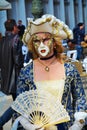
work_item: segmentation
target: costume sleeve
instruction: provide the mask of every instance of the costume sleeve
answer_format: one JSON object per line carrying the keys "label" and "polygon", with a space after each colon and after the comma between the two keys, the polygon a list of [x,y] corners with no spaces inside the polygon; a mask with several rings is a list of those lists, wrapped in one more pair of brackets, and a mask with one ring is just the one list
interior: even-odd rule
{"label": "costume sleeve", "polygon": [[75,113],[77,111],[82,111],[86,110],[87,105],[86,104],[86,98],[85,91],[84,90],[82,81],[79,73],[76,69],[74,65],[71,65],[73,76],[73,78],[71,86],[72,99],[73,103],[73,108],[75,109]]}
{"label": "costume sleeve", "polygon": [[25,75],[23,74],[25,74],[23,70],[23,68],[20,72],[19,76],[17,80],[17,96],[21,93],[25,91],[28,91],[29,90],[28,85],[25,80],[26,80],[25,77]]}
{"label": "costume sleeve", "polygon": [[36,89],[36,86],[34,84],[33,79],[33,75],[32,71],[33,73],[32,67],[33,69],[32,65],[33,66],[31,62],[30,64],[26,66],[26,67],[21,69],[17,82],[17,95],[18,95],[23,92],[26,91],[28,91],[32,89]]}

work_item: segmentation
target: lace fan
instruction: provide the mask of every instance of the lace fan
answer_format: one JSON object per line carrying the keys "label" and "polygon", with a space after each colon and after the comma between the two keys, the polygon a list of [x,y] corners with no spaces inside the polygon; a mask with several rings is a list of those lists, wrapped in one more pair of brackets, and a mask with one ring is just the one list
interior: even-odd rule
{"label": "lace fan", "polygon": [[[39,125],[41,127],[46,127],[54,124],[58,124],[60,123],[69,121],[70,119],[68,114],[64,108],[64,107],[58,99],[54,96],[48,92],[41,90],[31,90],[29,91],[23,92],[23,93],[19,95],[13,103],[12,106],[12,108],[23,116],[27,117],[28,121],[32,123],[32,124]],[[26,115],[28,116],[25,116]]]}

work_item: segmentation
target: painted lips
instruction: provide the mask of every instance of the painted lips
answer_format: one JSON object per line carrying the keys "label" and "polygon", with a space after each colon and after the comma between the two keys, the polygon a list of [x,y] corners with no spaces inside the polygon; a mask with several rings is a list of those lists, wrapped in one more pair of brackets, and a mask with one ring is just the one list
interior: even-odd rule
{"label": "painted lips", "polygon": [[45,50],[41,50],[41,53],[45,53],[47,51]]}

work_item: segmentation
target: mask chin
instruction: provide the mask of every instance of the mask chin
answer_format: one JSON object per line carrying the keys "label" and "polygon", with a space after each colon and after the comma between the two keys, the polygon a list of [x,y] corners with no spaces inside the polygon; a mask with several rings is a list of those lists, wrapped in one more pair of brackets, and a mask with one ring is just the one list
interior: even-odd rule
{"label": "mask chin", "polygon": [[[38,50],[38,54],[42,56],[43,57],[45,57],[49,54],[50,50],[48,46],[44,45],[42,46],[44,47],[39,46]],[[43,52],[44,51],[46,52]]]}
{"label": "mask chin", "polygon": [[42,57],[46,57],[49,53],[40,53],[39,51],[39,55]]}

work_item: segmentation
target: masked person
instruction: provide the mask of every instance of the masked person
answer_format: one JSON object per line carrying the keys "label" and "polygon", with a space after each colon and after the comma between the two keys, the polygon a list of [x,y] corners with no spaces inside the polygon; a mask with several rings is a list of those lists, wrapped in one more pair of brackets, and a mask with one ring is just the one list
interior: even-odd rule
{"label": "masked person", "polygon": [[[21,70],[17,83],[17,95],[21,96],[20,95],[20,94],[26,91],[34,90],[40,90],[40,89],[48,92],[57,98],[59,93],[60,93],[60,95],[59,99],[61,103],[65,108],[69,115],[70,118],[71,119],[62,123],[43,128],[40,129],[49,130],[66,130],[76,128],[80,128],[77,130],[81,130],[85,122],[85,118],[87,115],[85,111],[86,109],[86,99],[85,94],[80,76],[74,65],[73,65],[69,63],[65,63],[63,62],[61,54],[63,53],[62,40],[68,38],[72,38],[72,31],[61,21],[55,17],[51,15],[45,15],[40,18],[34,21],[31,19],[29,19],[28,24],[28,26],[24,34],[23,38],[23,42],[27,44],[30,52],[32,52],[33,56],[33,60],[31,63]],[[18,129],[33,130],[38,129],[38,126],[32,124],[28,121],[26,117],[22,116],[19,116],[15,121],[13,125],[12,130]],[[19,126],[20,123],[23,128],[19,128],[20,124]],[[15,109],[13,110],[17,111],[19,110]],[[62,82],[62,86],[60,85]]]}

